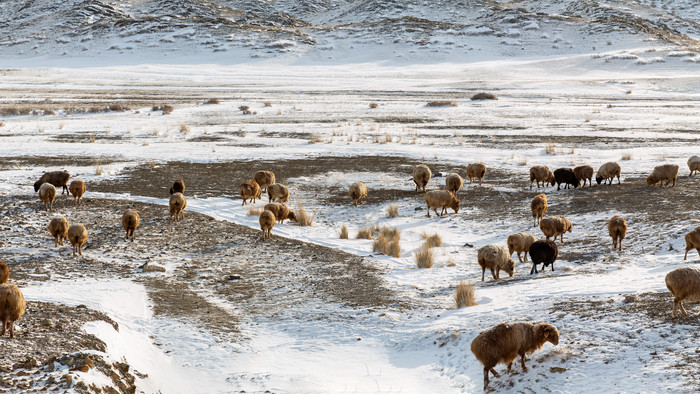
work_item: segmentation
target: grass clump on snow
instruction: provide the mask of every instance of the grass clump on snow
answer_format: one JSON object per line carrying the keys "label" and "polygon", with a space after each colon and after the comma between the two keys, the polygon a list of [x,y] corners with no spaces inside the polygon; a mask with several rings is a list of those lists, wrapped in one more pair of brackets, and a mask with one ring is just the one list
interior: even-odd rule
{"label": "grass clump on snow", "polygon": [[440,100],[434,100],[436,101],[431,101],[426,104],[426,106],[433,107],[455,106],[459,105],[454,101]]}
{"label": "grass clump on snow", "polygon": [[356,237],[358,239],[373,239],[373,229],[370,227],[366,228],[363,228],[359,229],[357,234]]}
{"label": "grass clump on snow", "polygon": [[297,209],[295,213],[297,220],[297,225],[302,226],[312,226],[314,218],[316,213],[310,214],[307,212],[301,203],[299,203]]}
{"label": "grass clump on snow", "polygon": [[400,241],[401,232],[396,228],[392,228],[384,227],[379,230],[379,235],[373,244],[373,251],[376,252],[394,257],[401,257],[399,240]]}
{"label": "grass clump on snow", "polygon": [[394,204],[390,204],[388,207],[387,212],[387,217],[392,218],[398,217],[399,216],[398,209],[399,209],[398,205]]}
{"label": "grass clump on snow", "polygon": [[339,238],[342,239],[348,239],[349,235],[348,229],[346,225],[344,224],[343,224],[340,229],[339,232]]}
{"label": "grass clump on snow", "polygon": [[442,240],[440,236],[436,233],[431,235],[426,232],[422,232],[422,236],[425,241],[425,246],[430,247],[428,248],[435,247],[440,247],[442,244]]}
{"label": "grass clump on snow", "polygon": [[204,104],[218,104],[221,102],[216,98],[211,98],[204,102]]}
{"label": "grass clump on snow", "polygon": [[247,214],[249,216],[259,216],[261,213],[262,215],[263,210],[264,209],[260,208],[249,207]]}
{"label": "grass clump on snow", "polygon": [[621,160],[632,160],[632,153],[628,152],[627,152],[622,155]]}
{"label": "grass clump on snow", "polygon": [[461,280],[457,286],[454,298],[457,308],[468,307],[477,305],[475,301],[475,289],[472,283],[467,283]]}
{"label": "grass clump on snow", "polygon": [[416,262],[417,268],[432,268],[434,264],[434,253],[426,243],[414,254]]}

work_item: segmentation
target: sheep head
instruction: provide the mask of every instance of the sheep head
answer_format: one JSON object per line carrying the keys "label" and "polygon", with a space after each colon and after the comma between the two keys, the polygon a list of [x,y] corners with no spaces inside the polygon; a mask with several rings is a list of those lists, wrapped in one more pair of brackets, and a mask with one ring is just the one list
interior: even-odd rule
{"label": "sheep head", "polygon": [[655,185],[660,181],[660,179],[652,175],[649,175],[646,179],[646,183],[650,186]]}
{"label": "sheep head", "polygon": [[42,183],[41,180],[35,182],[34,187],[35,192],[38,192],[40,187]]}
{"label": "sheep head", "polygon": [[541,345],[546,342],[550,342],[554,345],[558,345],[559,339],[559,335],[558,331],[556,327],[550,324],[546,323],[540,323],[535,326],[535,337],[537,342]]}
{"label": "sheep head", "polygon": [[509,259],[504,268],[504,271],[508,273],[511,278],[514,274],[514,266],[515,264],[513,260],[511,259]]}
{"label": "sheep head", "polygon": [[600,176],[596,176],[596,180],[597,184],[601,184],[604,179],[604,178]]}
{"label": "sheep head", "polygon": [[457,199],[453,194],[450,207],[451,208],[453,209],[455,213],[458,213],[458,211],[460,207],[460,201],[461,200]]}
{"label": "sheep head", "polygon": [[295,222],[297,222],[297,220],[296,216],[293,211],[290,210],[287,216],[287,219],[291,220]]}

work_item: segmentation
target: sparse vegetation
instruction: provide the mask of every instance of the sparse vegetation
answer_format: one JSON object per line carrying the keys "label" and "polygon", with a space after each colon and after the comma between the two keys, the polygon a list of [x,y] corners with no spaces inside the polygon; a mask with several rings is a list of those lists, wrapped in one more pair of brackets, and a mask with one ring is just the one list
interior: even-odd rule
{"label": "sparse vegetation", "polygon": [[545,146],[545,153],[552,155],[556,155],[556,151],[555,146],[553,143],[547,143]]}
{"label": "sparse vegetation", "polygon": [[400,241],[401,232],[396,228],[392,228],[384,227],[379,230],[379,235],[373,244],[373,251],[376,252],[394,257],[401,257],[399,240]]}
{"label": "sparse vegetation", "polygon": [[164,115],[172,113],[174,109],[174,107],[166,104],[167,105],[154,105],[152,108],[153,111],[162,111],[163,116]]}
{"label": "sparse vegetation", "polygon": [[95,175],[100,176],[102,175],[103,169],[100,163],[98,162],[95,167]]}
{"label": "sparse vegetation", "polygon": [[308,141],[308,142],[312,144],[317,143],[321,143],[325,141],[319,133],[315,133],[313,134],[312,134]]}
{"label": "sparse vegetation", "polygon": [[527,158],[522,158],[518,160],[518,164],[521,166],[525,166],[529,163],[528,162]]}
{"label": "sparse vegetation", "polygon": [[204,102],[204,104],[220,104],[220,101],[216,98],[211,98]]}
{"label": "sparse vegetation", "polygon": [[432,268],[434,264],[434,254],[426,242],[414,255],[416,263],[418,268]]}
{"label": "sparse vegetation", "polygon": [[457,308],[468,307],[477,305],[475,301],[475,288],[471,282],[460,281],[457,286],[454,298]]}
{"label": "sparse vegetation", "polygon": [[621,160],[632,160],[632,153],[628,152],[624,152],[621,158]]}
{"label": "sparse vegetation", "polygon": [[388,207],[387,212],[387,217],[392,218],[398,217],[399,215],[398,209],[399,209],[398,205],[394,204],[390,204]]}
{"label": "sparse vegetation", "polygon": [[256,208],[251,206],[251,207],[248,208],[247,215],[250,216],[259,216],[263,211],[263,209],[261,208]]}
{"label": "sparse vegetation", "polygon": [[378,106],[378,104],[376,103],[370,103],[369,106],[370,109],[376,109]]}
{"label": "sparse vegetation", "polygon": [[183,134],[188,134],[190,132],[190,128],[185,124],[181,124],[180,127],[180,132],[185,133]]}
{"label": "sparse vegetation", "polygon": [[373,235],[374,231],[372,227],[366,227],[368,228],[363,228],[359,229],[357,234],[356,237],[358,239],[373,239]]}
{"label": "sparse vegetation", "polygon": [[297,211],[295,212],[297,220],[296,224],[300,226],[313,226],[313,221],[315,217],[316,213],[310,214],[306,211],[302,204],[303,203],[299,203],[297,207]]}
{"label": "sparse vegetation", "polygon": [[482,92],[476,94],[471,97],[471,100],[497,100],[496,96],[490,93]]}
{"label": "sparse vegetation", "polygon": [[344,223],[340,228],[339,233],[339,238],[342,239],[348,239],[349,237],[349,232],[347,227]]}
{"label": "sparse vegetation", "polygon": [[436,233],[431,235],[426,232],[422,232],[422,236],[425,241],[425,245],[430,248],[435,247],[440,247],[442,244],[442,240],[440,236]]}
{"label": "sparse vegetation", "polygon": [[272,106],[271,102],[267,101],[262,104],[266,107],[270,107]]}
{"label": "sparse vegetation", "polygon": [[250,107],[247,105],[243,105],[239,106],[239,111],[240,109],[243,115],[247,115],[254,114],[252,113],[254,112],[250,111]]}
{"label": "sparse vegetation", "polygon": [[431,101],[426,104],[426,106],[433,107],[455,106],[459,105],[454,101],[442,100],[434,100],[436,101]]}

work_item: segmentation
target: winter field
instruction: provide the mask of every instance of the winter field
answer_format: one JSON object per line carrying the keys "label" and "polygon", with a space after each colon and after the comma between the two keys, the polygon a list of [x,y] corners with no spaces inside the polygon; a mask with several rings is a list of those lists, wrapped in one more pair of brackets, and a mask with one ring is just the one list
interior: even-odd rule
{"label": "winter field", "polygon": [[[97,391],[99,387],[152,392],[481,392],[482,367],[469,350],[471,340],[482,330],[506,321],[552,322],[560,331],[559,346],[546,345],[532,356],[524,373],[518,365],[490,383],[499,392],[690,392],[699,389],[698,305],[689,303],[690,317],[671,318],[672,300],[663,279],[674,268],[699,263],[695,250],[684,263],[684,234],[698,225],[697,193],[700,177],[688,177],[687,159],[698,152],[700,72],[675,58],[661,65],[612,67],[593,57],[533,61],[393,67],[366,64],[351,66],[287,66],[283,75],[275,64],[228,66],[149,66],[2,70],[3,107],[31,108],[32,114],[3,116],[0,131],[3,257],[30,304],[27,313],[16,325],[17,338],[1,340],[17,352],[3,356],[5,391],[36,388]],[[540,229],[532,227],[529,200],[542,191],[549,197],[548,215],[565,215],[574,225],[564,237],[555,269],[529,276],[530,264],[516,262],[515,276],[481,280],[476,250],[489,243],[504,244],[508,235],[523,230],[543,239]],[[238,196],[237,185],[261,169],[271,169],[291,191],[290,206],[313,214],[313,226],[277,224],[271,241],[261,241],[257,218]],[[410,172],[417,163],[428,164],[434,175],[427,189],[444,189],[444,175],[455,171],[464,177],[466,164],[483,161],[488,168],[483,185],[465,183],[459,212],[428,219],[422,193],[415,192]],[[622,166],[622,183],[573,189],[529,188],[528,168],[539,163],[554,168],[588,164],[596,168],[610,160]],[[31,186],[43,173],[61,168],[86,181],[88,191],[79,209],[65,196],[59,196],[52,213],[45,212]],[[73,257],[69,246],[54,248],[45,225],[56,214],[86,225],[90,235],[82,257]],[[354,237],[359,230],[376,224],[399,229],[401,257],[385,256],[372,251],[373,241]],[[188,204],[183,223],[168,219],[168,188],[177,177],[186,181]],[[676,188],[650,188],[644,182],[653,167],[665,162],[682,167]],[[424,234],[440,235],[432,269],[417,269],[415,255],[424,242]],[[615,214],[626,218],[629,228],[622,252],[613,250],[606,223]],[[126,207],[136,207],[143,220],[133,243],[124,240],[119,218]],[[462,279],[475,285],[477,306],[456,309],[453,295]],[[355,209],[346,193],[350,183],[362,179],[370,190],[366,202]],[[67,370],[77,363],[70,354],[86,354],[105,363],[86,372]],[[471,101],[468,97],[483,90],[497,95],[498,101]],[[87,339],[62,348],[73,332],[83,332]],[[166,272],[141,272],[143,263],[160,265]],[[128,364],[128,373],[116,373],[115,361]],[[425,105],[437,99],[455,104],[437,107]],[[398,217],[388,218],[388,205],[398,206]],[[22,368],[23,357],[33,357],[38,362]],[[349,229],[349,239],[338,238],[343,224]],[[119,105],[124,111],[89,110]],[[152,107],[173,106],[169,115]],[[251,206],[262,209],[267,197]],[[98,311],[86,318],[84,309]]]}

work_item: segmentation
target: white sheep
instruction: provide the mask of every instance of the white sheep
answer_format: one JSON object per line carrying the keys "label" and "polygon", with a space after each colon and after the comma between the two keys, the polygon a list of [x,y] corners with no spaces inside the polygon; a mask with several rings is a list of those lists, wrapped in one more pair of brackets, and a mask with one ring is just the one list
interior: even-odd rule
{"label": "white sheep", "polygon": [[88,233],[84,225],[80,224],[74,224],[69,227],[67,235],[68,239],[73,247],[73,255],[77,253],[82,256],[82,247],[86,242],[88,237]]}
{"label": "white sheep", "polygon": [[453,174],[449,174],[446,178],[446,189],[454,194],[458,191],[463,187],[463,180],[462,178],[459,174],[455,173],[451,173]]}
{"label": "white sheep", "polygon": [[486,268],[490,269],[493,279],[500,279],[500,270],[502,269],[512,277],[514,273],[514,263],[505,247],[500,245],[491,244],[481,247],[478,251],[478,262],[482,269],[482,281],[484,281]]}
{"label": "white sheep", "polygon": [[700,156],[695,155],[691,157],[690,157],[687,162],[690,172],[690,176],[697,172],[700,172]]}
{"label": "white sheep", "polygon": [[590,165],[581,165],[583,166],[578,166],[573,169],[575,175],[580,184],[581,181],[583,181],[583,186],[587,185],[585,184],[587,179],[589,186],[592,186],[591,181],[593,176],[594,170]]}
{"label": "white sheep", "polygon": [[467,176],[470,181],[470,185],[473,181],[473,178],[478,178],[480,187],[482,184],[482,180],[485,175],[487,167],[482,163],[472,163],[467,166],[466,171]]}
{"label": "white sheep", "polygon": [[352,183],[349,190],[349,194],[352,200],[355,207],[356,207],[364,201],[362,201],[367,195],[367,189],[365,185],[362,181],[357,181]]}
{"label": "white sheep", "polygon": [[654,186],[658,184],[663,187],[664,185],[668,185],[672,183],[672,187],[675,187],[679,171],[679,166],[674,164],[663,164],[665,165],[656,166],[653,170],[651,174],[646,178],[647,185]]}
{"label": "white sheep", "polygon": [[[425,193],[424,199],[427,205],[427,216],[430,217],[430,209],[434,209],[437,216],[441,216],[447,213],[447,209],[448,207],[453,209],[457,214],[460,206],[460,200],[452,193],[446,190],[433,190]],[[441,207],[441,211],[438,215],[437,209]]]}
{"label": "white sheep", "polygon": [[540,222],[540,228],[548,241],[551,236],[555,241],[558,236],[561,236],[561,242],[563,242],[563,234],[568,231],[568,232],[572,232],[572,223],[566,218],[562,216],[550,216],[552,217],[543,218]]}
{"label": "white sheep", "polygon": [[52,210],[52,206],[56,196],[56,187],[49,183],[44,183],[40,186],[38,194],[40,201],[45,204],[45,208],[47,212]]}
{"label": "white sheep", "polygon": [[700,302],[700,269],[689,267],[680,267],[668,273],[665,278],[666,286],[674,297],[672,316],[676,318],[678,306],[683,315],[688,315],[683,305],[683,300],[687,300],[690,302]]}
{"label": "white sheep", "polygon": [[288,187],[282,184],[275,183],[267,186],[267,192],[269,199],[268,203],[273,201],[277,202],[284,203],[288,202],[290,194]]}
{"label": "white sheep", "polygon": [[530,188],[532,188],[532,182],[536,181],[538,189],[540,186],[540,182],[542,182],[542,186],[546,186],[547,183],[550,183],[553,187],[555,184],[555,179],[554,175],[550,169],[546,166],[540,165],[536,165],[530,168]]}
{"label": "white sheep", "polygon": [[613,248],[619,248],[620,252],[622,249],[622,241],[625,237],[627,229],[627,225],[625,219],[620,216],[616,215],[611,218],[608,224],[609,235],[612,237],[613,243]]}
{"label": "white sheep", "polygon": [[507,239],[507,243],[508,247],[509,257],[512,256],[513,252],[516,252],[518,258],[521,263],[523,260],[520,255],[520,254],[524,252],[524,260],[526,263],[528,254],[530,247],[536,240],[534,236],[528,233],[524,232],[519,232],[510,235]]}
{"label": "white sheep", "polygon": [[413,180],[416,185],[416,191],[420,191],[424,192],[427,184],[431,178],[432,174],[429,168],[425,164],[420,164],[415,167],[413,171]]}
{"label": "white sheep", "polygon": [[548,208],[547,202],[547,198],[545,194],[539,194],[535,196],[531,202],[531,209],[534,220],[533,228],[537,226],[546,213]]}
{"label": "white sheep", "polygon": [[187,205],[187,201],[185,197],[182,193],[176,192],[170,198],[169,202],[169,206],[170,218],[171,216],[175,222],[179,221],[181,216],[184,221],[184,210]]}
{"label": "white sheep", "polygon": [[618,184],[620,184],[621,169],[619,164],[615,162],[607,162],[601,166],[598,170],[596,174],[596,178],[597,184],[601,184],[605,180],[610,182],[607,184],[612,184],[614,178],[617,177],[618,181]]}
{"label": "white sheep", "polygon": [[684,260],[688,259],[687,258],[688,251],[693,250],[691,249],[696,249],[700,256],[700,226],[699,226],[689,232],[685,235],[686,249]]}
{"label": "white sheep", "polygon": [[63,240],[67,239],[67,235],[69,227],[69,223],[65,217],[55,217],[50,220],[48,227],[49,233],[54,237],[56,248],[59,244],[62,246],[64,245]]}

